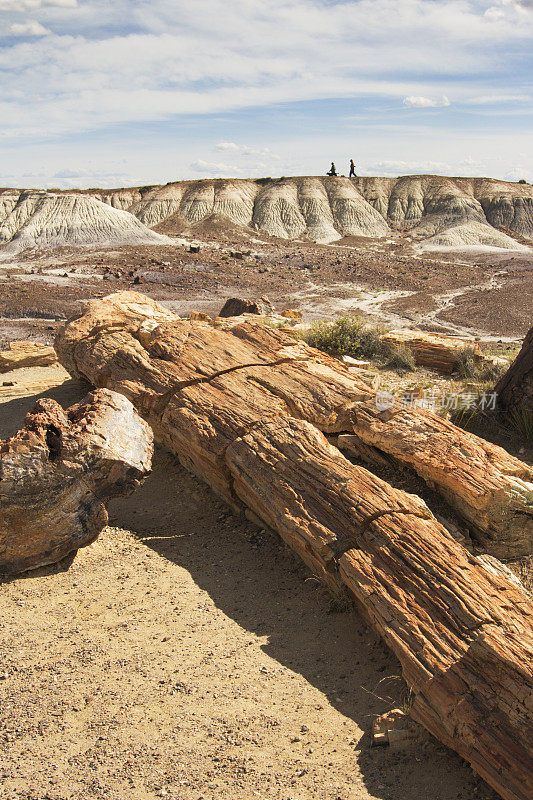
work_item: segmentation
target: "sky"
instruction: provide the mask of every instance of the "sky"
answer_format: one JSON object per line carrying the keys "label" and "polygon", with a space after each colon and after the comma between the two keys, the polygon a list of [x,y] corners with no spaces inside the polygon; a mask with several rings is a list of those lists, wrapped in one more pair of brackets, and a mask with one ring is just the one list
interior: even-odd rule
{"label": "sky", "polygon": [[354,157],[358,174],[388,176],[429,173],[533,180],[533,0],[176,0],[0,0],[0,186],[61,188],[142,185],[199,177],[258,177],[325,173],[334,159],[339,173],[347,173],[349,157]]}

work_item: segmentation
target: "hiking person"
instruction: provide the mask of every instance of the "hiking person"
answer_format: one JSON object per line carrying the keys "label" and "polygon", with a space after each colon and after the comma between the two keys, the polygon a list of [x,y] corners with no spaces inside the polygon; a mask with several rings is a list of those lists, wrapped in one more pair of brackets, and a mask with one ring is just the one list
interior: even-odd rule
{"label": "hiking person", "polygon": [[331,167],[329,172],[327,172],[327,175],[332,176],[337,176],[336,169],[334,162],[331,162]]}
{"label": "hiking person", "polygon": [[349,177],[357,177],[356,173],[355,172],[355,165],[353,159],[350,159]]}

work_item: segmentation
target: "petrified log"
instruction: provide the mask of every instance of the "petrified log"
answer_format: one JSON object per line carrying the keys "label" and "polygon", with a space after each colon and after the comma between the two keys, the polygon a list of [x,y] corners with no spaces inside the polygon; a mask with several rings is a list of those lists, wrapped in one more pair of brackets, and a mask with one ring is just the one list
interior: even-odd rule
{"label": "petrified log", "polygon": [[188,441],[190,464],[228,499],[229,492],[224,472],[217,469],[218,460],[207,454],[202,440],[191,450],[191,426],[206,436],[207,426],[197,420],[208,402],[216,408],[221,392],[233,403],[227,414],[228,440],[256,419],[249,409],[272,417],[284,414],[309,421],[325,433],[353,433],[364,445],[358,455],[371,463],[379,456],[403,468],[411,469],[437,489],[468,523],[475,537],[488,552],[500,558],[517,557],[532,551],[533,527],[533,469],[497,446],[459,428],[427,410],[403,407],[400,403],[381,411],[374,392],[343,364],[291,337],[288,333],[256,323],[218,320],[213,324],[181,320],[154,301],[136,293],[121,292],[89,303],[83,316],[69,323],[55,341],[60,360],[71,374],[83,376],[96,386],[106,386],[127,395],[153,426],[160,438]]}
{"label": "petrified log", "polygon": [[461,754],[507,800],[527,800],[533,790],[532,720],[533,696],[533,607],[524,592],[501,571],[488,569],[450,536],[420,498],[395,489],[362,467],[351,464],[317,428],[335,432],[350,430],[354,406],[366,405],[372,392],[339,364],[278,332],[248,323],[225,330],[172,318],[152,300],[122,293],[90,304],[84,317],[69,324],[56,343],[63,364],[96,383],[103,382],[128,395],[151,422],[160,441],[231,503],[277,531],[327,585],[336,590],[346,587],[362,613],[400,659],[405,679],[413,691],[412,716],[443,742]]}
{"label": "petrified log", "polygon": [[128,494],[138,486],[150,471],[153,442],[152,432],[123,395],[101,388],[90,394],[82,401],[65,412],[54,400],[40,399],[31,413],[27,415],[24,427],[14,436],[0,445],[0,572],[17,573],[58,562],[94,540],[107,523],[106,502],[113,497]]}
{"label": "petrified log", "polygon": [[533,328],[531,328],[525,338],[521,349],[517,357],[508,370],[497,383],[494,390],[497,394],[499,406],[505,411],[516,411],[531,416],[533,415]]}
{"label": "petrified log", "polygon": [[376,455],[385,454],[389,460],[410,467],[431,486],[435,486],[445,498],[470,525],[474,535],[487,551],[500,558],[518,557],[531,552],[533,545],[533,470],[526,464],[511,456],[504,450],[474,435],[462,431],[450,422],[424,409],[407,408],[398,403],[386,411],[379,411],[374,401],[359,402],[353,409],[353,429],[364,447],[359,447],[354,437],[348,449],[370,462],[374,460],[369,448],[373,449]]}
{"label": "petrified log", "polygon": [[53,347],[32,342],[26,341],[14,341],[9,344],[9,349],[4,351],[0,351],[0,373],[23,367],[36,366],[47,366],[53,364],[57,361],[57,356]]}
{"label": "petrified log", "polygon": [[466,338],[446,336],[442,334],[413,330],[402,329],[389,332],[382,337],[382,342],[390,345],[407,347],[412,351],[416,364],[447,374],[452,373],[457,365],[460,352],[466,348],[470,349],[482,359],[482,354],[478,343]]}

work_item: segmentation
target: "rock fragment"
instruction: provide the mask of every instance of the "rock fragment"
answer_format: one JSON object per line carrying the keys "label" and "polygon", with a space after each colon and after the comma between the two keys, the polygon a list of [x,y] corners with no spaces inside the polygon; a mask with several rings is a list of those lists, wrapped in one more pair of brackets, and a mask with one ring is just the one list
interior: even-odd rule
{"label": "rock fragment", "polygon": [[0,373],[24,367],[47,366],[57,362],[57,355],[53,347],[28,341],[14,341],[9,344],[9,349],[0,352]]}
{"label": "rock fragment", "polygon": [[150,472],[154,438],[149,426],[140,418],[130,401],[120,394],[104,389],[99,389],[65,412],[54,400],[40,399],[31,413],[27,415],[24,426],[16,435],[0,444],[0,572],[14,574],[58,562],[95,540],[107,521],[106,503],[113,497],[130,494]]}

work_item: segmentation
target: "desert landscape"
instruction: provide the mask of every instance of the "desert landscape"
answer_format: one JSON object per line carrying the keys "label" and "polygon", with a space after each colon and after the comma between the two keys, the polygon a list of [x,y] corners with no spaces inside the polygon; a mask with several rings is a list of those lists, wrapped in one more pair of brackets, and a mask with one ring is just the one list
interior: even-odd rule
{"label": "desert landscape", "polygon": [[532,788],[531,717],[533,478],[533,342],[530,331],[533,306],[533,187],[527,183],[411,174],[400,178],[315,177],[199,180],[112,190],[0,189],[0,458],[2,617],[0,797],[6,800],[174,797],[187,800],[217,797],[350,800],[496,800],[526,800]]}
{"label": "desert landscape", "polygon": [[297,303],[307,321],[347,313],[362,314],[393,327],[416,327],[517,344],[531,326],[533,190],[530,185],[478,179],[408,176],[394,180],[385,178],[290,178],[254,180],[209,180],[172,183],[161,187],[73,192],[0,189],[0,278],[2,282],[0,334],[8,341],[11,330],[28,331],[49,343],[59,321],[80,309],[79,300],[140,284],[144,293],[164,302],[182,315],[193,309],[215,315],[229,296],[266,297],[279,309]]}

